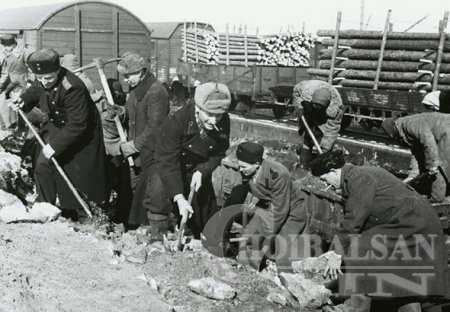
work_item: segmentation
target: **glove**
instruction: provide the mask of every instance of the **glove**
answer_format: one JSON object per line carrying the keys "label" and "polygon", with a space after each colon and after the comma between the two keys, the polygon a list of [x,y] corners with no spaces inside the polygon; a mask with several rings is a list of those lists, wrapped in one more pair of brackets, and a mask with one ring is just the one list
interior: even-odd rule
{"label": "glove", "polygon": [[109,102],[106,106],[106,111],[107,109],[109,119],[113,119],[117,116],[121,117],[122,116],[123,116],[125,112],[125,108],[121,106],[114,104],[109,104]]}
{"label": "glove", "polygon": [[429,174],[430,176],[434,176],[438,174],[439,172],[439,168],[437,167],[433,167],[429,169]]}
{"label": "glove", "polygon": [[20,109],[24,106],[24,102],[22,98],[21,97],[17,97],[17,98],[12,99],[8,104],[11,108],[14,111],[18,111]]}
{"label": "glove", "polygon": [[127,141],[129,142],[125,142],[120,145],[120,149],[122,153],[125,158],[138,152],[139,151],[135,148],[134,141]]}
{"label": "glove", "polygon": [[189,218],[191,218],[191,217],[194,212],[192,207],[189,203],[184,197],[185,196],[180,196],[177,201],[178,209],[179,209],[179,213],[182,218],[181,222],[186,223]]}
{"label": "glove", "polygon": [[190,187],[195,187],[195,192],[197,192],[201,186],[202,182],[202,173],[199,171],[195,171],[192,177]]}
{"label": "glove", "polygon": [[48,159],[50,159],[55,153],[54,149],[49,145],[51,144],[46,144],[43,149],[42,152],[44,156]]}

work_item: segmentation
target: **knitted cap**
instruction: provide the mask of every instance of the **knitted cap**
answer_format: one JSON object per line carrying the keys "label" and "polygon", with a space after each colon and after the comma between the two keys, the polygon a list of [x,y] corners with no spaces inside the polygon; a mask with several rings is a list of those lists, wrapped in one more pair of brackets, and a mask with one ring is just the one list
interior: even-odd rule
{"label": "knitted cap", "polygon": [[328,107],[330,103],[331,99],[331,95],[329,91],[328,90],[324,88],[320,88],[320,89],[315,90],[312,95],[312,99],[311,101],[312,103],[316,103],[323,106]]}
{"label": "knitted cap", "polygon": [[342,150],[338,150],[334,151],[330,151],[319,155],[314,159],[310,163],[310,167],[311,173],[315,176],[320,176],[331,171],[331,169],[338,169],[344,166],[345,162],[344,156]]}
{"label": "knitted cap", "polygon": [[220,83],[209,82],[200,85],[196,87],[194,99],[196,105],[206,112],[213,114],[222,114],[228,111],[229,107],[231,103],[231,95],[227,86]]}
{"label": "knitted cap", "polygon": [[253,164],[257,162],[262,162],[263,158],[264,151],[264,147],[259,144],[252,142],[245,142],[240,144],[239,144],[236,151],[236,156],[238,160],[243,161],[250,164]]}
{"label": "knitted cap", "polygon": [[392,118],[387,118],[382,121],[381,127],[390,138],[394,138],[397,135],[398,131],[396,127],[395,122],[398,119],[394,117],[390,117]]}
{"label": "knitted cap", "polygon": [[51,73],[57,71],[60,67],[59,57],[58,53],[54,50],[50,49],[44,49],[33,53],[28,57],[27,62],[28,66],[34,74],[46,74]]}
{"label": "knitted cap", "polygon": [[146,68],[146,63],[144,58],[138,54],[127,52],[122,57],[122,58],[117,67],[117,70],[122,74],[129,74],[137,72],[144,68]]}

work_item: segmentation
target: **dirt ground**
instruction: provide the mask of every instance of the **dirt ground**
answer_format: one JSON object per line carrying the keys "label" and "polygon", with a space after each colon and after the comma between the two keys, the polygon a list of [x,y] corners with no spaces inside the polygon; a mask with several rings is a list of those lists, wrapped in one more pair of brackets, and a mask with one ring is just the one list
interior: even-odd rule
{"label": "dirt ground", "polygon": [[[104,232],[61,219],[47,224],[38,224],[24,223],[0,225],[0,253],[2,257],[0,275],[0,311],[93,311],[97,312],[104,311],[290,311],[269,302],[266,297],[271,288],[277,287],[274,283],[252,271],[210,255],[205,251],[188,251],[172,254],[150,250],[145,264],[132,263],[117,255],[115,246],[122,241],[116,233],[108,235]],[[190,291],[187,285],[190,280],[210,276],[214,277],[235,288],[237,292],[236,298],[230,301],[218,301],[205,298]]]}

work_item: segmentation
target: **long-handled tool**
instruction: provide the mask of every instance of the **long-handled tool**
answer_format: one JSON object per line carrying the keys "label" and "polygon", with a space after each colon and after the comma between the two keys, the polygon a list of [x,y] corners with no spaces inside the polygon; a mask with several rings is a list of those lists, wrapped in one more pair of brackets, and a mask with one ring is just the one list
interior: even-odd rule
{"label": "long-handled tool", "polygon": [[[104,72],[104,65],[105,63],[101,60],[103,59],[97,58],[99,59],[95,59],[95,62],[105,94],[108,102],[112,105],[114,105],[114,102],[111,91],[107,82],[107,80],[106,76]],[[114,118],[115,123],[122,143],[123,143],[127,142],[127,138],[124,130],[120,121],[119,117],[116,115]],[[130,166],[131,167],[135,166],[134,165],[134,161],[133,159],[130,155],[127,159]]]}
{"label": "long-handled tool", "polygon": [[312,131],[303,115],[301,117],[302,122],[304,123],[305,127],[307,130],[309,135],[313,141],[313,142],[319,153],[320,154],[324,153],[323,152],[319,144]]}
{"label": "long-handled tool", "polygon": [[[182,242],[186,225],[187,220],[186,220],[183,218],[180,223],[180,226],[177,235],[177,250],[181,251],[183,246],[183,242]],[[188,203],[191,205],[193,197],[195,190],[195,186],[193,186],[190,188],[190,192],[188,198]]]}
{"label": "long-handled tool", "polygon": [[[94,61],[79,68],[74,70],[73,73],[75,73],[83,71],[88,69],[95,68],[97,67],[97,63],[98,62]],[[121,58],[112,58],[103,62],[103,66],[110,63],[117,62],[121,60]]]}
{"label": "long-handled tool", "polygon": [[[67,184],[70,189],[84,210],[90,218],[92,218],[92,214],[89,209],[88,205],[86,203],[81,197],[76,189],[65,173],[64,171],[55,158],[56,157],[50,157],[51,160],[58,171]],[[40,136],[26,116],[24,112],[20,109],[17,111],[31,130],[34,135],[41,146],[44,148],[46,144],[45,143]]]}

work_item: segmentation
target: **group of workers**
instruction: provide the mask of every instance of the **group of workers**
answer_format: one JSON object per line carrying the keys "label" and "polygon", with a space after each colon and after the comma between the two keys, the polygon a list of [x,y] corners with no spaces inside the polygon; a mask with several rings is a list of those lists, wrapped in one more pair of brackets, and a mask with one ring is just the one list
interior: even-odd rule
{"label": "group of workers", "polygon": [[[115,103],[108,103],[103,93],[92,89],[86,79],[63,62],[56,51],[47,49],[28,54],[18,51],[15,36],[6,35],[0,38],[4,53],[0,83],[1,96],[11,99],[0,103],[0,113],[3,128],[18,122],[13,112],[21,109],[29,116],[38,107],[42,116],[39,131],[46,145],[35,150],[34,174],[39,201],[55,204],[59,200],[60,207],[71,211],[80,223],[87,218],[85,212],[50,160],[56,158],[80,193],[91,202],[100,203],[108,202],[111,189],[117,192],[115,218],[129,226],[150,225],[152,241],[160,241],[169,228],[169,215],[173,213],[186,221],[194,237],[198,238],[210,218],[219,210],[212,181],[212,173],[220,164],[230,146],[230,118],[228,114],[231,98],[227,85],[208,81],[196,87],[194,99],[171,114],[166,89],[148,69],[146,59],[135,53],[125,53],[116,68],[129,88],[127,100],[118,81],[110,83]],[[331,247],[343,256],[344,282],[339,285],[351,293],[375,294],[381,291],[380,280],[388,274],[394,275],[401,285],[391,280],[383,291],[396,298],[415,298],[408,301],[400,301],[399,306],[430,296],[447,296],[448,271],[444,237],[438,218],[429,201],[410,187],[407,182],[425,172],[430,177],[429,198],[431,202],[442,202],[445,198],[449,175],[450,117],[444,110],[445,94],[430,93],[423,102],[437,112],[383,120],[382,127],[390,137],[412,149],[412,170],[404,182],[381,168],[347,164],[336,143],[344,114],[344,107],[338,91],[328,83],[309,79],[298,84],[293,91],[293,101],[303,112],[299,129],[303,144],[299,154],[305,169],[324,181],[344,198],[344,220],[338,238]],[[234,187],[224,206],[242,204],[249,192],[255,200],[253,217],[242,234],[248,238],[239,260],[261,269],[265,253],[252,253],[268,242],[264,238],[275,237],[275,259],[280,270],[291,271],[291,262],[305,256],[307,225],[306,193],[283,164],[264,157],[264,147],[254,142],[243,142],[237,147],[236,156],[243,183]],[[117,118],[127,131],[127,141],[121,140],[116,125]],[[341,266],[329,265],[330,276],[337,277],[341,272]],[[415,285],[425,278],[426,286],[418,291]],[[34,82],[27,78],[29,69],[34,76]],[[416,267],[424,276],[407,267]],[[418,250],[418,244],[426,246],[425,250]],[[17,95],[10,95],[17,87]],[[355,244],[354,236],[360,237]],[[263,242],[254,239],[257,235]],[[133,166],[127,160],[132,158]]]}

